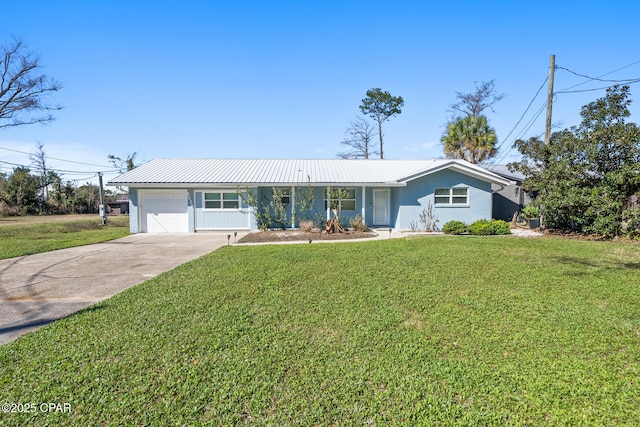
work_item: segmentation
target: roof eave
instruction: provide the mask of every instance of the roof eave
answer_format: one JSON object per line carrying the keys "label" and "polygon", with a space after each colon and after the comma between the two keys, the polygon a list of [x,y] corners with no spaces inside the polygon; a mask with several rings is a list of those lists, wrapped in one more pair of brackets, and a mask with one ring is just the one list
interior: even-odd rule
{"label": "roof eave", "polygon": [[398,182],[394,181],[390,182],[316,182],[312,183],[306,182],[302,183],[292,182],[287,182],[267,183],[263,182],[257,183],[218,183],[214,182],[208,183],[178,182],[120,182],[108,181],[107,186],[124,186],[138,188],[214,188],[226,187],[230,188],[245,187],[281,187],[288,186],[303,187],[307,186],[316,187],[345,187],[349,186],[364,187],[403,187],[408,184],[405,182]]}
{"label": "roof eave", "polygon": [[481,180],[487,182],[505,185],[509,185],[509,181],[492,172],[482,170],[482,171],[476,169],[465,165],[453,160],[449,162],[439,165],[435,167],[415,174],[402,179],[402,182],[408,182],[422,177],[448,169],[456,171]]}

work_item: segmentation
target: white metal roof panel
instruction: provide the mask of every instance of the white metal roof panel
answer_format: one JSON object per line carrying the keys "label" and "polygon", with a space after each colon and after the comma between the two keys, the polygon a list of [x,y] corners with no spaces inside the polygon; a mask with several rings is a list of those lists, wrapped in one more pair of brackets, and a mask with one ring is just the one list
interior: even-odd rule
{"label": "white metal roof panel", "polygon": [[371,184],[404,185],[404,183],[439,170],[450,168],[478,177],[487,181],[502,183],[504,179],[478,166],[459,160],[344,160],[340,159],[316,160],[288,159],[163,159],[153,160],[109,181],[110,185],[163,184],[209,184],[232,185],[261,184]]}

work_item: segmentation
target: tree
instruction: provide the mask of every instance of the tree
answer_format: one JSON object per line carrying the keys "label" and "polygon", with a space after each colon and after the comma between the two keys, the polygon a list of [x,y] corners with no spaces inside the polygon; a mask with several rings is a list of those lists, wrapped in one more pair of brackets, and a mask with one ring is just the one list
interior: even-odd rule
{"label": "tree", "polygon": [[388,91],[383,91],[379,88],[374,88],[366,91],[366,98],[362,99],[362,103],[359,108],[364,115],[367,115],[376,121],[378,129],[379,142],[380,146],[379,149],[380,159],[384,159],[383,143],[382,123],[394,116],[401,114],[404,101],[401,96],[396,97],[392,96]]}
{"label": "tree", "polygon": [[48,77],[40,72],[41,66],[39,57],[27,48],[21,40],[17,40],[4,46],[0,46],[0,113],[0,128],[40,123],[49,123],[55,119],[50,111],[61,110],[60,106],[51,104],[49,98],[52,93],[58,91],[62,87],[59,82]]}
{"label": "tree", "polygon": [[37,142],[35,151],[29,156],[34,169],[38,174],[38,181],[40,189],[40,209],[41,211],[45,209],[44,205],[47,203],[49,194],[49,186],[56,181],[60,179],[58,175],[47,167],[46,151],[44,151],[44,144]]}
{"label": "tree", "polygon": [[38,179],[30,173],[30,169],[23,167],[16,167],[13,171],[7,178],[4,186],[4,191],[0,194],[0,198],[9,206],[15,208],[15,212],[19,214],[31,213],[35,213],[38,199],[37,195],[39,186]]}
{"label": "tree", "polygon": [[473,93],[469,93],[465,94],[460,92],[456,92],[456,98],[459,100],[455,103],[450,105],[450,110],[454,115],[471,116],[477,117],[481,115],[484,110],[488,108],[493,112],[493,105],[503,99],[505,95],[496,93],[495,88],[495,79],[488,82],[483,82],[478,86],[477,82],[474,82],[476,91]]}
{"label": "tree", "polygon": [[462,118],[458,118],[448,124],[446,133],[441,138],[447,158],[457,158],[465,160],[475,164],[479,163],[495,155],[497,151],[495,147],[497,140],[495,130],[489,126],[486,116],[470,116]]}
{"label": "tree", "polygon": [[340,143],[350,148],[350,151],[338,153],[338,157],[345,159],[369,159],[370,154],[371,155],[379,154],[375,151],[372,151],[370,147],[375,132],[370,123],[362,117],[358,117],[350,122],[350,127],[345,131],[346,136]]}
{"label": "tree", "polygon": [[98,186],[89,182],[75,189],[74,202],[74,211],[80,213],[97,213],[99,208],[99,203],[100,197],[99,195],[100,191]]}
{"label": "tree", "polygon": [[124,157],[120,157],[113,155],[108,155],[108,158],[111,164],[122,173],[129,171],[133,169],[139,165],[134,162],[138,153],[134,152],[131,154],[127,153]]}
{"label": "tree", "polygon": [[522,161],[510,165],[512,169],[519,170],[526,176],[525,187],[536,194],[535,203],[540,205],[546,228],[597,234],[610,237],[627,232],[631,234],[634,230],[625,230],[624,218],[632,208],[630,203],[632,196],[640,194],[640,128],[634,123],[626,123],[626,118],[630,116],[629,86],[614,86],[607,90],[606,96],[582,107],[581,114],[582,120],[579,126],[554,133],[548,145],[536,137],[526,141],[518,140],[514,144],[522,154]]}

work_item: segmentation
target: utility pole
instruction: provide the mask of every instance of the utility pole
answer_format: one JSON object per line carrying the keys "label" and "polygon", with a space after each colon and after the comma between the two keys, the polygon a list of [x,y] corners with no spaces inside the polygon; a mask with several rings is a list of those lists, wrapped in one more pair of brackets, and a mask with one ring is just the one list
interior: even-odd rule
{"label": "utility pole", "polygon": [[102,220],[102,225],[105,225],[107,222],[107,218],[104,203],[104,195],[103,184],[102,173],[98,171],[99,183],[99,203],[100,201],[99,210],[99,214]]}
{"label": "utility pole", "polygon": [[547,108],[546,121],[545,144],[550,144],[551,131],[552,113],[553,91],[554,82],[555,60],[555,55],[551,55],[550,60],[550,69],[549,76],[548,93]]}

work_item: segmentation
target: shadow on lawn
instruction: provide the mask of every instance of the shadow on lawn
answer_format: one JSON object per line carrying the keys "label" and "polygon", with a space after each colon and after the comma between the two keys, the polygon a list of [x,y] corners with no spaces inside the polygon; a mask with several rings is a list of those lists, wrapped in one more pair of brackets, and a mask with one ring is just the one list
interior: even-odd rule
{"label": "shadow on lawn", "polygon": [[[620,269],[635,270],[640,270],[640,262],[619,262],[617,261],[613,262],[609,260],[601,260],[597,262],[592,259],[582,258],[567,256],[555,257],[555,261],[560,264],[569,265],[575,265],[585,267],[589,267],[608,270],[616,270]],[[588,274],[588,272],[586,271],[580,274]]]}
{"label": "shadow on lawn", "polygon": [[0,328],[0,335],[5,334],[12,332],[25,330],[26,331],[46,325],[59,319],[54,318],[52,319],[42,319],[34,321]]}
{"label": "shadow on lawn", "polygon": [[[107,308],[109,306],[105,302],[101,302],[66,315],[55,315],[39,318],[32,318],[32,316],[28,316],[22,323],[12,324],[6,326],[0,327],[0,345],[7,344],[20,336],[38,329],[54,322],[64,319]],[[51,304],[45,303],[44,305],[36,308],[34,312],[36,314],[44,310],[45,312]]]}

